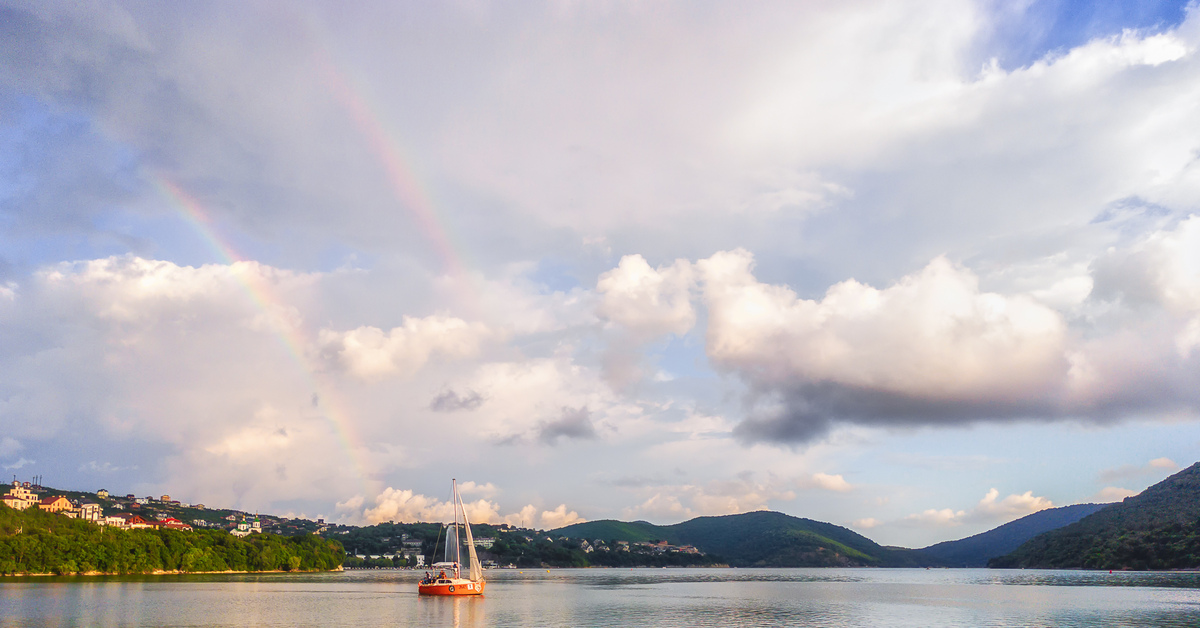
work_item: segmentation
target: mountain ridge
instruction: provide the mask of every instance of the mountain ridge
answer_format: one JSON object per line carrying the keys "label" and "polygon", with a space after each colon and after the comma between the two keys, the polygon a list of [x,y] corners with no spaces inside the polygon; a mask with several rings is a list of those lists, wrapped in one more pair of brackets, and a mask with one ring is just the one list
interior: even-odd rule
{"label": "mountain ridge", "polygon": [[842,526],[770,511],[755,511],[741,514],[697,517],[680,523],[663,526],[641,522],[625,522],[606,520],[573,524],[549,532],[572,538],[601,539],[609,541],[648,542],[662,539],[674,544],[690,544],[704,552],[722,556],[733,566],[791,567],[846,566],[936,566],[941,564],[916,550],[884,547],[864,536]]}
{"label": "mountain ridge", "polygon": [[989,561],[989,567],[1006,568],[1115,569],[1192,569],[1200,567],[1200,461],[1133,496],[1108,506],[1069,525],[1034,537],[1010,553]]}

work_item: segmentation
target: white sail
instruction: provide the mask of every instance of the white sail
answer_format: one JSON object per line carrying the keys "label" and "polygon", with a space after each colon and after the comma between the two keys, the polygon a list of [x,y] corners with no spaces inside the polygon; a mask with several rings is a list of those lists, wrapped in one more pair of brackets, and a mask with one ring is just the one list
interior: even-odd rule
{"label": "white sail", "polygon": [[465,509],[459,497],[458,507],[462,508],[462,512],[470,561],[469,570],[469,579],[476,581],[482,580],[482,569],[478,559],[469,522],[466,515]]}

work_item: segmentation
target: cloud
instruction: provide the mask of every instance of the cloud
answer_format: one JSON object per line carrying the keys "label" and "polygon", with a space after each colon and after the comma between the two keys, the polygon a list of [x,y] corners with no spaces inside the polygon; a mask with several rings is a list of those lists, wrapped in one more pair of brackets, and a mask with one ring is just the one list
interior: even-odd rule
{"label": "cloud", "polygon": [[480,495],[485,498],[491,498],[498,492],[498,488],[494,484],[490,482],[483,484],[479,484],[473,481],[467,481],[458,484],[460,494],[465,495]]}
{"label": "cloud", "polygon": [[882,523],[874,518],[864,518],[853,521],[851,526],[860,529],[870,529],[876,527]]}
{"label": "cloud", "polygon": [[1044,402],[1066,378],[1068,364],[1063,354],[1067,327],[1059,314],[1029,298],[982,292],[975,275],[939,257],[919,272],[881,290],[848,279],[829,288],[822,300],[804,300],[785,287],[762,284],[752,276],[753,258],[747,251],[722,252],[697,263],[708,313],[707,354],[718,366],[742,375],[760,397],[777,399],[778,406],[742,423],[735,432],[745,440],[803,441],[825,432],[834,420],[901,423],[937,420],[938,415],[1023,415],[1034,402]]}
{"label": "cloud", "polygon": [[818,487],[827,490],[837,492],[847,492],[853,490],[854,487],[845,480],[842,475],[832,475],[818,472],[812,475],[812,480],[813,484]]}
{"label": "cloud", "polygon": [[461,396],[453,390],[447,390],[434,398],[429,405],[430,409],[436,412],[453,412],[462,410],[469,411],[475,410],[481,406],[485,399],[481,394],[475,391],[468,391]]}
{"label": "cloud", "polygon": [[124,467],[115,465],[109,462],[104,462],[91,461],[80,466],[78,471],[84,471],[91,474],[107,474],[129,470],[137,470],[139,466],[133,465]]}
{"label": "cloud", "polygon": [[685,260],[678,260],[670,266],[651,268],[643,257],[635,254],[623,256],[617,267],[600,275],[595,288],[600,297],[597,309],[600,317],[623,326],[639,338],[650,338],[669,333],[680,335],[687,333],[695,323],[696,315],[692,305],[689,292],[694,281],[692,265]]}
{"label": "cloud", "polygon": [[673,523],[699,516],[735,514],[769,509],[771,501],[789,501],[795,499],[797,488],[819,486],[815,477],[838,478],[825,481],[839,487],[840,476],[827,476],[818,473],[811,479],[789,481],[773,477],[765,482],[755,482],[747,474],[732,480],[714,480],[704,484],[652,485],[641,488],[640,492],[649,496],[637,506],[624,510],[625,518],[641,518],[646,517],[659,521]]}
{"label": "cloud", "polygon": [[1157,475],[1166,472],[1172,472],[1180,469],[1179,465],[1169,458],[1162,457],[1151,460],[1143,466],[1127,465],[1102,470],[1097,476],[1098,482],[1110,484],[1114,482],[1138,478],[1149,475]]}
{"label": "cloud", "polygon": [[919,513],[908,515],[898,523],[905,525],[944,527],[951,527],[969,523],[984,523],[1005,522],[1053,507],[1053,503],[1044,497],[1034,496],[1030,490],[1022,494],[1011,494],[999,500],[999,491],[993,487],[985,495],[971,510],[955,510],[950,508],[936,509],[928,509]]}
{"label": "cloud", "polygon": [[408,376],[417,371],[436,355],[451,359],[467,358],[476,355],[482,343],[494,334],[482,323],[469,323],[461,319],[442,316],[431,316],[419,319],[405,316],[403,325],[386,332],[378,328],[366,326],[343,332],[322,329],[319,336],[322,353],[331,364],[339,365],[356,376],[366,380],[376,380],[391,375]]}
{"label": "cloud", "polygon": [[21,457],[20,459],[14,462],[1,465],[5,470],[13,470],[20,469],[26,466],[31,465],[36,463],[36,461]]}
{"label": "cloud", "polygon": [[1101,503],[1106,503],[1120,501],[1124,499],[1138,494],[1139,492],[1123,488],[1112,486],[1108,486],[1097,493],[1091,500]]}
{"label": "cloud", "polygon": [[[372,524],[389,521],[400,522],[445,522],[454,520],[454,510],[452,502],[434,499],[408,490],[399,490],[389,487],[374,498],[374,506],[358,512],[365,502],[360,495],[337,505],[338,509],[350,518]],[[508,524],[520,527],[551,529],[585,521],[576,511],[570,510],[563,503],[551,510],[540,511],[531,504],[514,513],[502,515],[498,504],[483,498],[472,502],[464,500],[464,508],[469,521],[473,523]],[[464,482],[460,487],[465,492],[488,495],[496,490],[491,484],[479,485],[472,482]]]}
{"label": "cloud", "polygon": [[537,437],[540,442],[549,445],[555,445],[561,438],[570,439],[591,440],[597,438],[597,433],[591,418],[591,413],[586,407],[574,408],[563,407],[560,419],[542,421],[536,429]]}
{"label": "cloud", "polygon": [[561,504],[554,509],[542,512],[539,523],[543,529],[554,529],[577,523],[585,522],[586,520],[582,518],[574,511],[567,511],[565,504]]}

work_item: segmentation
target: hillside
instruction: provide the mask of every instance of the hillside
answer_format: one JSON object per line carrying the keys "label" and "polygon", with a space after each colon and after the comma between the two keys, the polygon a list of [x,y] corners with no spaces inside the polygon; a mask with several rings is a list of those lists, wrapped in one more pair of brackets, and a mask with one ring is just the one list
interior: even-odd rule
{"label": "hillside", "polygon": [[758,511],[744,514],[697,518],[677,524],[662,526],[641,522],[628,523],[610,520],[581,523],[554,530],[552,534],[592,540],[641,542],[655,540],[664,540],[676,545],[692,545],[704,552],[722,556],[733,566],[809,567],[824,566],[920,566],[941,564],[913,550],[884,547],[844,527],[769,511]]}
{"label": "hillside", "polygon": [[342,545],[312,535],[287,537],[259,533],[243,540],[223,531],[201,530],[190,532],[167,529],[120,530],[41,511],[36,507],[18,512],[0,503],[0,574],[47,573],[64,574],[94,572],[122,574],[162,571],[198,572],[215,571],[306,571],[335,569],[342,563]]}
{"label": "hillside", "polygon": [[989,561],[989,567],[1008,568],[1062,568],[1154,570],[1195,568],[1200,567],[1200,465],[1199,462],[1136,495],[1102,509],[1072,524],[1037,536],[1007,555]]}
{"label": "hillside", "polygon": [[1035,536],[1073,523],[1107,506],[1107,504],[1079,504],[1043,510],[1002,525],[991,530],[958,540],[940,543],[918,550],[949,566],[960,567],[985,567],[989,559],[1007,554]]}

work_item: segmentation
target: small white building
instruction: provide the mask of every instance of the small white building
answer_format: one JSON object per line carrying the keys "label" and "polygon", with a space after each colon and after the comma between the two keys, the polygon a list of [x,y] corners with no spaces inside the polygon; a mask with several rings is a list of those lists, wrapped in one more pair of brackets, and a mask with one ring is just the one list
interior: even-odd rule
{"label": "small white building", "polygon": [[100,504],[90,503],[83,503],[78,507],[79,518],[90,522],[98,523],[103,517],[103,516]]}

